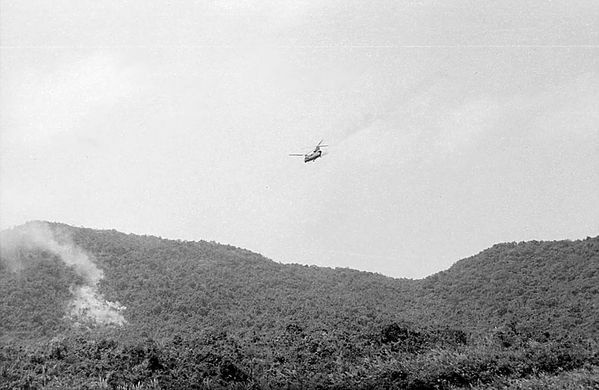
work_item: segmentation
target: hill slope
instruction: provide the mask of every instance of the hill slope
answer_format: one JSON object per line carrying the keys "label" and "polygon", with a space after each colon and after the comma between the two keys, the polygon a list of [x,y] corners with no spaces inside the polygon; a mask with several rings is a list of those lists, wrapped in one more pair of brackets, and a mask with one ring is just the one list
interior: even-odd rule
{"label": "hill slope", "polygon": [[[499,244],[472,257],[459,261],[449,269],[421,280],[395,279],[376,274],[351,270],[279,264],[247,250],[203,241],[191,242],[73,227],[62,224],[31,223],[3,233],[5,243],[0,264],[4,317],[8,319],[16,306],[39,305],[26,310],[19,310],[20,328],[36,319],[30,316],[34,311],[38,323],[52,311],[57,312],[52,321],[41,321],[54,327],[65,314],[78,286],[93,286],[103,298],[87,309],[96,313],[95,321],[110,322],[110,305],[127,307],[119,312],[130,326],[140,327],[151,333],[200,328],[225,321],[240,327],[256,328],[284,326],[291,321],[308,321],[312,324],[358,326],[404,321],[442,323],[471,330],[485,330],[497,326],[518,324],[548,331],[576,332],[595,337],[599,328],[599,237],[579,241],[533,242]],[[10,321],[3,323],[5,333],[12,329]],[[61,256],[71,258],[61,262]]]}
{"label": "hill slope", "polygon": [[[22,375],[9,376],[18,361],[31,361],[20,369],[36,371],[41,363],[69,367],[80,360],[87,365],[61,375],[66,387],[75,388],[100,375],[113,386],[159,381],[164,388],[185,388],[190,381],[209,381],[212,387],[229,387],[238,382],[253,383],[263,387],[324,386],[426,388],[426,382],[438,387],[490,382],[505,374],[515,379],[534,373],[596,365],[599,311],[599,237],[578,241],[538,242],[501,244],[456,263],[450,269],[421,280],[395,279],[376,274],[351,270],[279,264],[247,250],[208,242],[191,242],[74,227],[56,223],[34,222],[3,232],[0,271],[0,337],[6,347],[0,355],[0,385],[3,377],[15,388]],[[37,339],[41,344],[31,350],[13,349],[12,345],[30,344]],[[186,379],[174,378],[175,366]]]}
{"label": "hill slope", "polygon": [[472,257],[459,261],[449,269],[429,277],[421,281],[421,296],[432,296],[437,301],[435,311],[447,318],[452,318],[453,325],[467,327],[495,326],[504,324],[521,329],[548,332],[564,332],[595,337],[599,336],[599,236],[580,241],[532,242],[498,244]]}
{"label": "hill slope", "polygon": [[[335,269],[279,264],[249,251],[229,246],[205,242],[188,242],[125,234],[114,231],[102,231],[72,227],[60,224],[49,224],[52,234],[44,232],[45,240],[56,239],[59,245],[82,249],[103,274],[97,285],[97,290],[107,302],[115,302],[125,307],[123,314],[129,327],[154,334],[192,331],[217,324],[227,323],[237,329],[246,327],[254,329],[285,327],[288,322],[309,320],[315,327],[321,323],[330,326],[344,320],[359,326],[376,319],[381,323],[395,320],[415,306],[413,299],[414,281],[393,279],[381,275],[345,269]],[[78,274],[67,264],[60,264],[59,257],[46,243],[23,246],[23,232],[18,228],[11,234],[21,237],[17,251],[3,253],[3,278],[11,281],[13,287],[24,287],[32,278],[42,285],[55,287],[61,283],[60,291],[67,292]],[[67,295],[58,295],[53,291],[44,295],[57,296],[64,308],[68,307]],[[50,274],[63,279],[46,281],[46,267],[54,267]],[[20,264],[21,272],[12,272],[8,264]],[[19,304],[9,299],[6,308]],[[30,295],[23,294],[21,300]]]}

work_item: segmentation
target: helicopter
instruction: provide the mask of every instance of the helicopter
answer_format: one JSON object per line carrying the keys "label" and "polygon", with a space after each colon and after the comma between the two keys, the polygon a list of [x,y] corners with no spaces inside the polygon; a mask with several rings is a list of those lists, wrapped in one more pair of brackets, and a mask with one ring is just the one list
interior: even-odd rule
{"label": "helicopter", "polygon": [[295,153],[289,154],[289,156],[300,156],[304,157],[304,162],[306,163],[311,161],[313,162],[318,158],[323,156],[323,152],[321,149],[322,147],[326,147],[329,145],[321,145],[324,140],[323,138],[310,153],[305,154]]}

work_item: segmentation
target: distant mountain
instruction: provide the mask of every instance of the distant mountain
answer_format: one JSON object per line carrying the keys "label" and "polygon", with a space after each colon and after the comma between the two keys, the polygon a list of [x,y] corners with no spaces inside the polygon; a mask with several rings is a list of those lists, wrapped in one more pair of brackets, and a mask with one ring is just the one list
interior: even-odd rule
{"label": "distant mountain", "polygon": [[[350,327],[361,327],[398,321],[438,323],[481,331],[504,325],[535,328],[550,332],[573,332],[596,337],[599,331],[599,237],[579,241],[533,242],[499,244],[472,257],[459,261],[449,269],[421,280],[395,279],[372,273],[346,269],[280,264],[244,249],[204,241],[192,242],[121,233],[113,230],[96,230],[55,223],[33,222],[1,233],[4,241],[0,266],[2,285],[2,317],[15,320],[1,322],[3,335],[19,329],[40,330],[38,323],[43,323],[49,335],[74,312],[69,305],[76,297],[75,286],[90,286],[98,299],[83,306],[90,320],[111,323],[111,318],[153,334],[177,331],[190,331],[224,321],[236,328],[260,329],[280,327],[295,321],[307,321],[313,326],[335,326],[340,322]],[[103,277],[88,281],[90,272],[102,273]],[[70,260],[60,262],[61,253],[66,253]],[[124,321],[111,317],[110,312],[121,315]],[[19,316],[11,315],[18,308]]]}
{"label": "distant mountain", "polygon": [[[151,333],[193,332],[197,329],[225,323],[236,329],[267,329],[284,327],[290,322],[307,320],[313,326],[335,326],[339,321],[351,326],[389,322],[407,317],[415,306],[414,281],[393,279],[382,275],[351,270],[280,264],[244,249],[202,241],[196,242],[163,239],[155,237],[120,233],[113,230],[95,230],[68,226],[63,224],[34,222],[2,233],[6,240],[16,243],[2,252],[1,276],[6,293],[2,294],[5,318],[30,319],[32,324],[18,324],[19,329],[38,330],[37,321],[24,314],[14,317],[9,314],[17,308],[29,307],[33,317],[50,316],[48,312],[61,305],[64,310],[56,312],[51,321],[41,321],[54,327],[62,317],[65,326],[74,319],[68,319],[69,289],[73,290],[73,284],[85,286],[85,282],[76,271],[85,267],[74,268],[60,261],[56,247],[65,252],[86,254],[88,258],[70,261],[75,264],[95,265],[104,275],[93,287],[105,302],[117,303],[128,327]],[[97,304],[88,306],[88,325],[96,319],[92,315]],[[18,326],[9,322],[2,323],[4,332],[10,332]],[[48,297],[54,297],[58,301],[48,306]],[[37,285],[35,292],[30,289],[32,280]],[[20,268],[21,272],[11,272],[10,263],[13,269]],[[32,242],[26,241],[29,236],[35,237]],[[53,309],[40,309],[36,304]],[[16,293],[20,288],[30,291]],[[46,300],[38,300],[40,294]]]}
{"label": "distant mountain", "polygon": [[498,244],[472,257],[459,261],[449,269],[431,276],[419,282],[421,299],[428,296],[435,301],[435,311],[445,318],[450,318],[454,326],[485,328],[501,324],[527,331],[534,330],[552,333],[573,333],[583,336],[599,337],[599,237],[576,241],[528,242]]}
{"label": "distant mountain", "polygon": [[[599,338],[599,237],[576,241],[502,243],[455,264],[449,269],[421,280],[395,279],[378,274],[347,269],[281,264],[246,250],[213,242],[173,240],[36,221],[1,232],[0,272],[0,341],[8,344],[38,341],[52,346],[58,340],[79,340],[80,335],[93,339],[110,337],[112,352],[121,343],[145,343],[141,350],[149,352],[146,339],[161,341],[161,360],[177,359],[196,368],[192,355],[183,357],[174,352],[182,344],[200,338],[217,356],[212,364],[222,371],[206,371],[208,376],[224,386],[232,380],[248,381],[257,364],[300,370],[307,376],[323,370],[338,375],[335,384],[349,380],[332,361],[340,359],[356,369],[355,375],[376,385],[394,383],[404,386],[424,380],[407,370],[426,363],[420,357],[404,361],[402,374],[390,363],[402,356],[433,356],[433,350],[452,351],[446,359],[460,359],[466,347],[477,364],[461,371],[483,372],[479,360],[499,361],[507,353],[515,367],[460,379],[447,379],[447,385],[489,381],[497,375],[527,376],[536,353],[555,353],[553,345],[559,339],[594,340],[575,364],[562,366],[576,368],[593,358]],[[273,382],[272,372],[285,376],[281,383],[297,383],[277,370],[256,376]],[[64,341],[65,353],[93,347]],[[222,373],[226,359],[243,374]],[[52,349],[43,359],[61,360],[62,352]],[[141,382],[156,377],[157,367],[139,377]],[[531,352],[532,341],[545,347]],[[479,347],[487,342],[499,343],[497,347]],[[130,383],[124,376],[118,383]],[[197,352],[197,343],[188,350]],[[0,381],[3,373],[0,354]],[[369,370],[378,373],[370,378]]]}

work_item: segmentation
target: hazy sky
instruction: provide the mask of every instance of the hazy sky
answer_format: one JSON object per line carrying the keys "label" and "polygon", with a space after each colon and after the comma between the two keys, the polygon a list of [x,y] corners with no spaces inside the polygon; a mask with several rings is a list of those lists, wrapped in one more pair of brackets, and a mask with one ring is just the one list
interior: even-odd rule
{"label": "hazy sky", "polygon": [[[0,225],[4,228],[35,219],[63,222],[72,225],[191,240],[212,240],[257,251],[276,261],[355,268],[398,277],[419,278],[441,270],[496,243],[508,241],[576,239],[599,235],[599,2],[538,0],[306,1],[80,1],[0,0]],[[289,155],[324,140],[330,145],[328,155],[310,164]]]}

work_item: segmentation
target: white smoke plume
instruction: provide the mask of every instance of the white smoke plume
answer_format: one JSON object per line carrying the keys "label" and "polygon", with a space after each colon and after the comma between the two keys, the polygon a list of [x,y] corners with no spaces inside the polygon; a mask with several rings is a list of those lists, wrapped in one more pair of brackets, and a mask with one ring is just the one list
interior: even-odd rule
{"label": "white smoke plume", "polygon": [[110,302],[104,299],[98,290],[98,283],[104,276],[103,271],[97,267],[84,250],[74,244],[68,232],[63,230],[53,229],[46,223],[37,221],[25,224],[9,231],[3,231],[0,237],[0,247],[4,258],[11,269],[18,270],[24,267],[16,253],[21,250],[35,249],[49,252],[59,257],[66,265],[70,266],[84,279],[86,284],[82,286],[71,286],[70,290],[74,297],[66,314],[70,318],[78,323],[105,325],[122,325],[127,322],[121,313],[126,309],[117,302]]}
{"label": "white smoke plume", "polygon": [[70,317],[80,323],[91,323],[99,325],[123,325],[126,321],[121,313],[126,308],[117,302],[111,302],[103,299],[97,290],[95,286],[80,286],[70,289],[75,298],[70,307]]}

